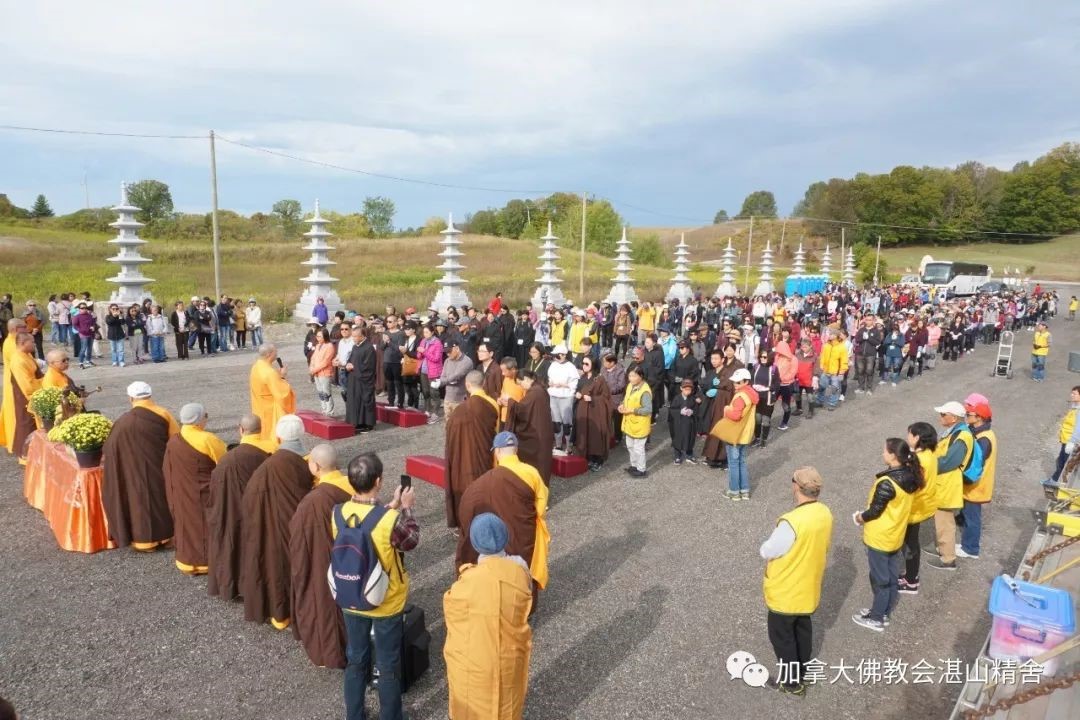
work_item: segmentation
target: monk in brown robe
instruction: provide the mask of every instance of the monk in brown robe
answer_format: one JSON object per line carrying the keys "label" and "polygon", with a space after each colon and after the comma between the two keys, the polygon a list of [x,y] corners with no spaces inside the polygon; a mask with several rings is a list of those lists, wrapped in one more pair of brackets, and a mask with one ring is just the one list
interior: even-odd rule
{"label": "monk in brown robe", "polygon": [[526,369],[519,372],[517,383],[526,391],[522,400],[508,402],[508,414],[504,428],[518,436],[519,444],[518,454],[522,461],[536,468],[546,486],[550,485],[550,480],[552,469],[552,448],[554,444],[554,436],[549,397],[546,390],[538,380],[535,372]]}
{"label": "monk in brown robe", "polygon": [[465,376],[465,387],[469,397],[447,418],[445,444],[446,472],[446,485],[445,489],[447,524],[451,529],[459,527],[458,505],[463,494],[472,481],[493,467],[491,445],[499,423],[498,403],[483,391],[484,373],[473,369]]}
{"label": "monk in brown robe", "polygon": [[309,460],[309,469],[316,478],[316,486],[298,505],[289,527],[289,552],[294,636],[302,644],[312,663],[320,667],[345,668],[346,635],[342,613],[330,592],[327,577],[333,540],[331,526],[334,507],[349,500],[355,493],[347,477],[339,469],[336,449],[330,444],[321,444],[312,449]]}
{"label": "monk in brown robe", "polygon": [[35,354],[36,348],[33,336],[28,333],[18,333],[15,342],[15,351],[9,355],[11,395],[14,422],[11,431],[11,440],[7,447],[8,453],[14,453],[21,464],[26,465],[25,449],[28,440],[37,427],[35,416],[27,409],[28,400],[41,386],[41,375]]}
{"label": "monk in brown robe", "polygon": [[153,402],[151,386],[141,380],[130,384],[126,390],[133,408],[115,421],[103,448],[103,470],[102,497],[110,536],[120,547],[130,545],[138,551],[151,551],[169,542],[173,536],[173,520],[169,510],[162,467],[167,443],[171,436],[179,433],[179,426],[168,411]]}
{"label": "monk in brown robe", "polygon": [[242,543],[240,589],[244,602],[244,615],[246,620],[262,623],[269,620],[276,629],[285,630],[291,622],[291,608],[289,550],[289,524],[299,503],[311,489],[313,479],[304,456],[305,451],[299,440],[304,432],[302,420],[294,415],[286,415],[278,421],[275,432],[280,447],[253,474],[245,489],[242,502]]}
{"label": "monk in brown robe", "polygon": [[491,345],[481,341],[476,350],[478,361],[476,369],[483,373],[484,377],[483,384],[483,389],[486,394],[494,399],[500,397],[503,383],[503,374],[499,360],[494,357]]}
{"label": "monk in brown robe", "polygon": [[168,440],[163,461],[163,470],[169,507],[174,521],[175,541],[175,564],[182,573],[192,576],[206,574],[208,569],[208,537],[206,513],[209,506],[211,474],[219,460],[226,454],[225,443],[204,428],[208,417],[203,405],[189,402],[180,409],[181,432]]}
{"label": "monk in brown robe", "polygon": [[612,414],[615,408],[607,382],[590,357],[584,357],[582,361],[582,370],[575,395],[576,402],[574,414],[575,425],[574,448],[577,455],[584,457],[588,460],[590,470],[597,472],[606,460],[611,446],[612,428]]}
{"label": "monk in brown robe", "polygon": [[237,446],[227,451],[211,473],[209,506],[207,512],[208,552],[209,569],[207,583],[208,594],[230,600],[239,596],[242,535],[241,527],[242,503],[245,488],[256,469],[268,458],[274,448],[266,449],[261,438],[261,422],[258,416],[247,414],[240,420],[241,441]]}
{"label": "monk in brown robe", "polygon": [[[705,420],[698,430],[708,433],[714,425],[722,419],[724,409],[731,401],[734,396],[734,385],[730,378],[735,371],[745,366],[735,358],[735,345],[729,342],[722,350],[722,354],[719,358],[715,349],[710,356],[711,366],[702,384],[702,391],[710,402],[702,410],[702,416]],[[723,443],[713,435],[709,434],[703,447],[703,456],[709,467],[720,468],[727,466],[726,448]],[[711,397],[710,390],[717,390]]]}

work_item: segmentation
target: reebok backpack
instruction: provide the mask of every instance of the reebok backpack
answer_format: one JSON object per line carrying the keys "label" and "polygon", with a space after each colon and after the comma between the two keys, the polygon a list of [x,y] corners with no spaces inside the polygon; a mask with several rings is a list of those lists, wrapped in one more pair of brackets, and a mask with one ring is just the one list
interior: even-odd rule
{"label": "reebok backpack", "polygon": [[334,507],[334,515],[337,534],[332,550],[327,576],[331,593],[340,609],[354,611],[369,611],[378,608],[385,599],[389,583],[389,577],[378,556],[371,534],[386,512],[386,507],[374,506],[360,522],[356,515],[350,515],[347,521],[343,514],[343,503]]}

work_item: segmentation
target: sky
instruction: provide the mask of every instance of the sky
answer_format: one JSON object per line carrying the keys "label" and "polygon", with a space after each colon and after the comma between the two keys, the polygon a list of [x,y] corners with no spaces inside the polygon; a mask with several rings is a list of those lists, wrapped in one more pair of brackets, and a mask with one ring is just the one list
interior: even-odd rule
{"label": "sky", "polygon": [[177,210],[202,213],[210,209],[209,134],[329,164],[467,189],[410,183],[301,163],[218,140],[219,205],[248,215],[287,197],[343,212],[359,211],[365,196],[382,195],[395,200],[397,227],[420,225],[431,216],[456,215],[561,190],[607,198],[633,227],[706,225],[721,207],[734,216],[748,192],[773,190],[781,213],[788,214],[812,181],[891,170],[896,164],[949,166],[973,159],[1006,169],[1066,141],[1080,141],[1080,4],[1072,0],[949,2],[932,0],[780,0],[745,3],[679,0],[417,2],[250,1],[161,3],[0,0],[0,125],[122,133],[200,136],[196,139],[143,139],[0,130],[0,191],[25,208],[42,192],[58,214],[117,202],[120,182],[154,178],[169,183]]}

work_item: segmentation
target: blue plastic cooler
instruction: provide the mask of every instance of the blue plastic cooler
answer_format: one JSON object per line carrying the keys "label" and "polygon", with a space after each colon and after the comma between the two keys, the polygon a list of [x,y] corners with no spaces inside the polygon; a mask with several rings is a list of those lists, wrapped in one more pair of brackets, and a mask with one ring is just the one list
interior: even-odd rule
{"label": "blue plastic cooler", "polygon": [[[989,612],[994,616],[988,655],[995,660],[1012,660],[1021,663],[1048,651],[1073,635],[1076,629],[1074,606],[1071,595],[1066,590],[1015,580],[1020,592],[1015,595],[1000,575],[993,582],[989,600]],[[1052,675],[1057,671],[1058,659],[1054,657],[1044,667],[1044,675]]]}

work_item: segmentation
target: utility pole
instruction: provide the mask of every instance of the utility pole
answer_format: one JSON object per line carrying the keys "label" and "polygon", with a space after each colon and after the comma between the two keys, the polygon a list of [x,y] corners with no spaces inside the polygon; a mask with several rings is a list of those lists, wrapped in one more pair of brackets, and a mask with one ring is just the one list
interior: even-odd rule
{"label": "utility pole", "polygon": [[843,270],[845,258],[845,228],[841,225],[841,251],[840,255],[841,279],[841,286],[843,283]]}
{"label": "utility pole", "polygon": [[881,237],[879,234],[877,237],[877,248],[875,261],[874,280],[874,285],[878,287],[879,281],[879,276],[878,274],[880,258],[881,242]]}
{"label": "utility pole", "polygon": [[579,304],[583,303],[585,295],[584,286],[586,239],[587,205],[587,192],[583,192],[581,240],[580,255],[579,280],[579,296],[578,300]]}
{"label": "utility pole", "polygon": [[754,216],[750,216],[750,223],[747,250],[747,260],[744,284],[744,295],[748,295],[749,278],[751,259],[751,254],[752,240],[754,221]]}
{"label": "utility pole", "polygon": [[215,135],[213,129],[209,132],[212,205],[212,230],[215,302],[219,300],[221,296],[220,269],[220,252],[219,248],[220,238],[220,233],[218,217],[218,192],[216,164]]}
{"label": "utility pole", "polygon": [[787,219],[785,218],[782,225],[782,232],[779,252],[782,256],[784,244],[786,232],[786,227]]}

